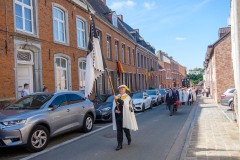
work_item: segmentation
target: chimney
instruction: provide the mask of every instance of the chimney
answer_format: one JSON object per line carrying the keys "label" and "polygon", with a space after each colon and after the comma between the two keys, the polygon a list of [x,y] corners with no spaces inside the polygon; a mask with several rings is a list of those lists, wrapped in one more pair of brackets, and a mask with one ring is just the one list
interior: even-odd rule
{"label": "chimney", "polygon": [[102,0],[102,1],[106,6],[106,0]]}
{"label": "chimney", "polygon": [[118,17],[122,22],[123,20],[123,15],[118,15]]}
{"label": "chimney", "polygon": [[219,39],[226,35],[231,29],[230,27],[226,27],[224,28],[220,28],[219,30],[219,34],[218,32],[219,36]]}

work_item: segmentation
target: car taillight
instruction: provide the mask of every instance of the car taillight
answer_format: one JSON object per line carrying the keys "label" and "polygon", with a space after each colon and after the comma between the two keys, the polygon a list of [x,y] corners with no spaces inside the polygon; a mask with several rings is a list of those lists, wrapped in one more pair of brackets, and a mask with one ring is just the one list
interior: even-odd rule
{"label": "car taillight", "polygon": [[221,95],[222,98],[227,96],[224,94]]}

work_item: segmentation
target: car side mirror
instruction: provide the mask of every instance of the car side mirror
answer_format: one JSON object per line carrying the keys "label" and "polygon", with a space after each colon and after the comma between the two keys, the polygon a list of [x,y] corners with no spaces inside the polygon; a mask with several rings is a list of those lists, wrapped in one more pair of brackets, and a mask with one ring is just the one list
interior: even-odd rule
{"label": "car side mirror", "polygon": [[53,110],[52,111],[58,108],[59,106],[60,105],[52,104],[49,106],[49,110]]}

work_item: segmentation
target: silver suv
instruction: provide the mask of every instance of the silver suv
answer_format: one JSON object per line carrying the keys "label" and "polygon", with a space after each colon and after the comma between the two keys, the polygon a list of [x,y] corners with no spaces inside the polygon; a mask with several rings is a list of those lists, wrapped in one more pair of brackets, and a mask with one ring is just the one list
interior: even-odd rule
{"label": "silver suv", "polygon": [[64,133],[71,130],[77,129],[81,129],[85,132],[89,132],[92,130],[96,115],[93,103],[87,99],[84,98],[84,95],[78,92],[72,92],[67,92],[45,93],[36,93],[25,97],[10,105],[4,109],[0,111],[0,147],[4,147],[20,145],[25,145],[28,150],[32,152],[37,152],[45,149],[47,145],[50,138],[51,137]]}

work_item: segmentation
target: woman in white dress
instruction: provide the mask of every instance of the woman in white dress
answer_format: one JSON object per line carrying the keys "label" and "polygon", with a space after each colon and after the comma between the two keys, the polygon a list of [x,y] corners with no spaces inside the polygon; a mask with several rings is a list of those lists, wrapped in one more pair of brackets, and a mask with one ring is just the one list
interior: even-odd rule
{"label": "woman in white dress", "polygon": [[183,93],[183,104],[185,105],[188,101],[189,94],[188,93],[186,89],[187,88],[184,88]]}

